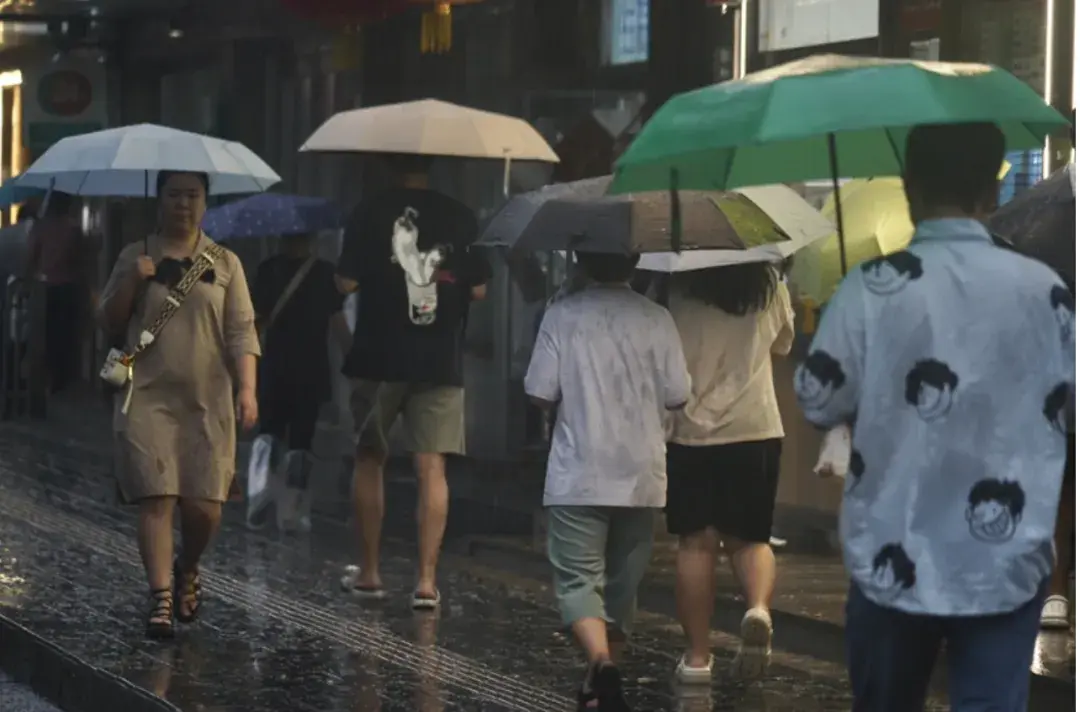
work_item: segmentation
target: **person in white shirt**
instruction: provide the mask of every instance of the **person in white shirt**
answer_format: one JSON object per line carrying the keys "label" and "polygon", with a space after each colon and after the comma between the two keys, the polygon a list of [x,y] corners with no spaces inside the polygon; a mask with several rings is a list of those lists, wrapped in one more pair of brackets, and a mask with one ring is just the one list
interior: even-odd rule
{"label": "person in white shirt", "polygon": [[667,310],[631,290],[629,284],[638,256],[578,253],[578,266],[589,280],[587,286],[552,303],[542,321],[525,381],[525,391],[540,408],[557,409],[545,484],[544,503],[548,510],[548,552],[554,571],[556,599],[565,624],[570,625],[588,656],[589,669],[579,694],[579,710],[628,711],[622,696],[620,675],[612,660],[606,623],[612,623],[621,640],[632,624],[637,589],[652,554],[654,513],[664,506],[666,483],[664,422],[666,411],[681,408],[689,398],[689,378],[675,325]]}
{"label": "person in white shirt", "polygon": [[769,606],[775,582],[775,561],[770,542],[780,466],[781,443],[784,433],[773,380],[772,355],[789,353],[794,335],[793,312],[788,291],[772,264],[758,263],[714,268],[675,275],[670,286],[669,307],[679,332],[694,387],[686,409],[675,415],[668,450],[667,528],[680,539],[676,568],[676,594],[679,617],[689,646],[679,662],[676,675],[683,684],[711,683],[713,662],[710,652],[710,627],[715,595],[715,563],[721,544],[728,555],[748,606],[741,625],[742,643],[735,661],[736,671],[747,676],[761,675],[769,663],[772,629]]}

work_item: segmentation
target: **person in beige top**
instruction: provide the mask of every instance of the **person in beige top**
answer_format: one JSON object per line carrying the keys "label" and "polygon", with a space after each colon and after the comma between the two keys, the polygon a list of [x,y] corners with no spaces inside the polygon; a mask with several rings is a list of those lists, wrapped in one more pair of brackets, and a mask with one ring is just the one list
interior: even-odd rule
{"label": "person in beige top", "polygon": [[[124,500],[139,506],[138,540],[153,599],[147,630],[148,637],[165,638],[173,636],[173,617],[185,623],[195,620],[199,606],[198,564],[220,522],[222,504],[227,498],[235,471],[236,419],[248,430],[257,422],[256,361],[259,351],[251,300],[242,265],[236,255],[226,249],[204,274],[152,344],[135,359],[129,407],[124,413],[125,389],[117,395],[114,419],[117,479]],[[157,181],[160,233],[123,248],[102,294],[98,315],[102,327],[110,334],[125,336],[124,352],[131,353],[141,334],[157,318],[167,297],[197,256],[214,243],[199,228],[205,211],[208,180],[203,174],[161,172]],[[181,548],[174,564],[173,517],[178,504],[181,522]]]}
{"label": "person in beige top", "polygon": [[713,268],[674,275],[667,300],[681,338],[693,389],[687,407],[673,417],[667,455],[668,482],[666,515],[669,532],[679,536],[676,591],[679,618],[688,640],[688,650],[678,663],[677,676],[684,683],[710,683],[713,663],[709,642],[715,587],[715,563],[721,544],[729,557],[749,608],[742,621],[742,644],[735,661],[736,671],[745,676],[761,675],[769,663],[772,629],[769,605],[775,580],[775,560],[769,543],[780,467],[781,440],[784,434],[773,380],[772,355],[789,353],[794,336],[793,311],[787,289],[774,266],[763,263]]}

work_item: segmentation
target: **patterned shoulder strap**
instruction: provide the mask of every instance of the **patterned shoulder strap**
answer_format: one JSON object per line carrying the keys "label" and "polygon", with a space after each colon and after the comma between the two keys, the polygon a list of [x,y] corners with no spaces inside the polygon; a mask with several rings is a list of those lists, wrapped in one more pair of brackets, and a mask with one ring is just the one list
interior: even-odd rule
{"label": "patterned shoulder strap", "polygon": [[224,248],[217,244],[211,244],[198,254],[194,260],[192,267],[187,270],[183,277],[170,291],[166,297],[158,316],[155,320],[145,331],[151,335],[151,339],[142,338],[132,353],[132,357],[144,351],[154,341],[181,306],[195,285],[202,277],[225,253]]}

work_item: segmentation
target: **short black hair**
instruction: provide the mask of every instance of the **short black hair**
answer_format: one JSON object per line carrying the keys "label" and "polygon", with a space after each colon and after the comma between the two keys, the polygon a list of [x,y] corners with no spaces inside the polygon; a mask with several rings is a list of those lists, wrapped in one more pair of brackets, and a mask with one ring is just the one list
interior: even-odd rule
{"label": "short black hair", "polygon": [[600,283],[607,283],[628,282],[632,277],[640,258],[638,254],[597,253],[589,252],[576,252],[575,254],[578,265],[590,280]]}
{"label": "short black hair", "polygon": [[904,184],[909,193],[915,192],[928,205],[953,205],[973,214],[988,195],[996,195],[999,182],[998,178],[1005,155],[1005,138],[1001,130],[993,123],[930,124],[916,126],[908,135],[905,157]]}
{"label": "short black hair", "polygon": [[190,171],[173,171],[163,170],[158,172],[156,183],[156,190],[155,195],[160,197],[163,189],[169,179],[175,175],[192,175],[198,178],[204,189],[204,194],[208,195],[209,191],[209,179],[206,173]]}

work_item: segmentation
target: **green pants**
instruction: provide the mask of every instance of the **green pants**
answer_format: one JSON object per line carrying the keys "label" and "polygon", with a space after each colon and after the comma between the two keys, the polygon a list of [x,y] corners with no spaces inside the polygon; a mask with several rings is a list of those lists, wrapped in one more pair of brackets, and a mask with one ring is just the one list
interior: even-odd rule
{"label": "green pants", "polygon": [[636,608],[637,591],[651,558],[653,542],[655,510],[643,508],[592,507],[584,506],[555,506],[548,508],[548,555],[554,570],[554,587],[558,606],[564,623],[568,625],[585,618],[603,619],[628,634],[631,629]]}

